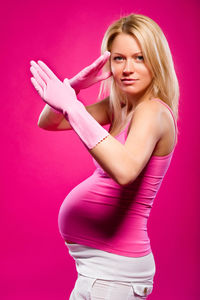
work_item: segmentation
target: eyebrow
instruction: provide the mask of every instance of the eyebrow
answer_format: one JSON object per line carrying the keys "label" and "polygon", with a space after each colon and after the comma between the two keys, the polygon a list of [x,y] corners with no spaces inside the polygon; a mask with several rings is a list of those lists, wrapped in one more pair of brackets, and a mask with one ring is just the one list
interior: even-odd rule
{"label": "eyebrow", "polygon": [[[142,52],[140,51],[135,53],[134,52],[134,56],[136,54],[140,54],[141,53],[142,55]],[[124,54],[118,53],[114,53],[112,54],[122,55]]]}

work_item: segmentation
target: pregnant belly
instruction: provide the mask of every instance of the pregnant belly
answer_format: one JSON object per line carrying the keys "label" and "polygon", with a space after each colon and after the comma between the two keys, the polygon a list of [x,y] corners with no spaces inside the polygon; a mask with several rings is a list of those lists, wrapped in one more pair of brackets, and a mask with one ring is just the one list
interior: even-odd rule
{"label": "pregnant belly", "polygon": [[60,208],[58,219],[59,230],[64,240],[68,243],[79,243],[83,240],[97,240],[104,243],[110,243],[114,242],[120,245],[122,240],[126,240],[138,238],[141,233],[146,227],[146,218],[142,218],[135,214],[134,196],[134,192],[123,188],[110,178],[103,178],[94,172],[92,175],[78,185],[67,195]]}
{"label": "pregnant belly", "polygon": [[96,177],[92,175],[78,185],[73,189],[70,192],[65,199],[60,208],[58,219],[58,223],[60,232],[63,237],[66,241],[70,243],[75,243],[72,238],[88,234],[87,235],[93,234],[98,232],[99,234],[104,232],[105,226],[107,227],[110,218],[114,208],[113,204],[115,202],[113,197],[114,195],[112,190],[112,196],[107,195],[108,191],[105,191],[105,186],[101,186],[101,184]]}

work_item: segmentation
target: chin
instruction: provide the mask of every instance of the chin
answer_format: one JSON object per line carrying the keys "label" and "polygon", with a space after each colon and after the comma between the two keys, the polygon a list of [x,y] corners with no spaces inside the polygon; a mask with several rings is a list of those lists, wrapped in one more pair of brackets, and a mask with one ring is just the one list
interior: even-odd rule
{"label": "chin", "polygon": [[137,91],[130,88],[126,88],[128,89],[122,89],[123,92],[128,95],[132,95],[135,96],[142,93],[142,91],[138,91],[137,89]]}
{"label": "chin", "polygon": [[149,87],[147,87],[140,89],[136,88],[132,86],[131,86],[124,88],[124,87],[120,89],[123,91],[123,92],[128,94],[131,95],[135,96],[144,94],[148,88]]}

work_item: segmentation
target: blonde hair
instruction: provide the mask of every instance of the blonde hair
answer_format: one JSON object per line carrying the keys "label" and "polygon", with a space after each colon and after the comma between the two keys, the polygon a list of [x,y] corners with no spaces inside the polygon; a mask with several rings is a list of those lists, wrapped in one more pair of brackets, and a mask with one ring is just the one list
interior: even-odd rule
{"label": "blonde hair", "polygon": [[[147,95],[149,91],[153,98],[159,98],[169,105],[173,112],[177,122],[178,116],[179,88],[178,80],[175,72],[174,65],[170,49],[166,37],[157,23],[148,17],[140,14],[131,14],[121,18],[109,26],[103,38],[101,48],[102,55],[106,50],[110,51],[111,49],[112,43],[117,35],[121,33],[125,33],[130,35],[137,39],[141,47],[145,63],[152,73],[153,77],[152,83],[146,92]],[[127,97],[116,85],[112,76],[106,80],[101,82],[99,97],[109,91],[109,100],[110,110],[114,117],[112,121],[112,128],[110,132],[112,133],[125,127],[125,126],[132,116],[134,110],[129,110]],[[111,69],[108,61],[104,67],[105,72]],[[121,103],[124,103],[124,108],[121,107]]]}

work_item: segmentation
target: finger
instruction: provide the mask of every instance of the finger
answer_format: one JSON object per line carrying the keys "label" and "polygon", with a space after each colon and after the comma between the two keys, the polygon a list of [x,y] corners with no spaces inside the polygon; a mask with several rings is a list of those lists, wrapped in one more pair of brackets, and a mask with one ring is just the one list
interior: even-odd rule
{"label": "finger", "polygon": [[96,61],[98,63],[100,63],[106,61],[110,58],[111,53],[109,51],[105,51]]}
{"label": "finger", "polygon": [[112,76],[112,74],[110,71],[108,72],[103,73],[97,77],[97,80],[100,81],[107,79]]}
{"label": "finger", "polygon": [[65,78],[64,81],[63,81],[66,86],[72,86],[70,84],[70,80],[67,78]]}
{"label": "finger", "polygon": [[42,69],[49,77],[50,78],[52,79],[56,77],[56,76],[45,63],[39,60],[38,59],[38,63],[39,65]]}
{"label": "finger", "polygon": [[106,64],[110,57],[111,53],[108,51],[106,51],[102,56],[102,60],[99,66],[100,68],[100,69]]}
{"label": "finger", "polygon": [[97,59],[91,66],[92,69],[96,69],[95,68],[98,70],[100,70],[105,64],[108,60],[109,60],[110,56],[111,53],[108,51],[107,51]]}
{"label": "finger", "polygon": [[42,69],[35,61],[31,61],[30,63],[34,68],[35,66],[35,68],[40,76],[43,80],[45,83],[46,85],[47,83],[48,82],[50,78],[48,76]]}
{"label": "finger", "polygon": [[111,54],[111,52],[107,51],[105,51],[103,55],[102,55],[104,60],[106,60],[106,61],[110,58]]}
{"label": "finger", "polygon": [[44,95],[42,87],[38,84],[34,77],[30,77],[32,78],[30,79],[34,87],[41,97],[43,98],[43,94]]}
{"label": "finger", "polygon": [[45,83],[40,76],[35,68],[32,66],[30,69],[31,72],[35,79],[38,83],[43,89],[46,88],[46,84]]}
{"label": "finger", "polygon": [[73,91],[76,95],[80,92],[80,90],[76,90],[75,92],[74,87],[73,89],[70,83],[70,80],[67,78],[65,78],[63,82],[65,85],[67,87]]}

